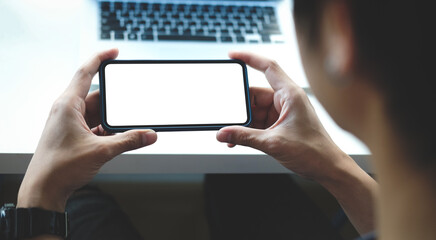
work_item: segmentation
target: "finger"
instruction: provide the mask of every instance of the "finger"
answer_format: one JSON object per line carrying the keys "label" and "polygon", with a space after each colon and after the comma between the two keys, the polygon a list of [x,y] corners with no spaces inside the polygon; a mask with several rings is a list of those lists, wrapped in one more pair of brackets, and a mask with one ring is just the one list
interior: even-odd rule
{"label": "finger", "polygon": [[112,156],[110,157],[114,157],[124,152],[140,148],[155,143],[157,139],[157,133],[151,130],[131,130],[126,132],[118,134],[112,136],[104,137],[104,140],[107,141],[108,147],[110,147]]}
{"label": "finger", "polygon": [[271,88],[267,88],[251,87],[250,90],[251,101],[252,115],[252,124],[249,126],[258,129],[263,129],[267,128],[273,124],[278,118],[279,114],[276,110],[274,106],[274,92]]}
{"label": "finger", "polygon": [[252,106],[261,107],[268,107],[272,105],[274,100],[274,90],[270,88],[250,87],[250,91],[251,101]]}
{"label": "finger", "polygon": [[228,143],[229,148],[233,145],[241,145],[251,147],[263,151],[265,147],[265,131],[263,130],[255,129],[246,127],[236,126],[229,127],[223,128],[217,132],[217,141]]}
{"label": "finger", "polygon": [[92,58],[85,64],[80,67],[73,78],[67,91],[71,91],[71,93],[84,99],[88,93],[92,79],[98,71],[101,63],[106,60],[116,58],[118,54],[118,49],[109,49],[111,50],[104,51],[97,54]]}
{"label": "finger", "polygon": [[265,128],[269,128],[271,126],[279,119],[280,115],[280,113],[276,111],[277,110],[273,107],[271,107],[268,112],[266,121],[264,123]]}
{"label": "finger", "polygon": [[275,61],[258,55],[246,52],[229,52],[229,57],[233,59],[238,59],[244,62],[248,65],[256,69],[265,73],[267,79],[272,88],[276,91],[288,85],[292,81]]}
{"label": "finger", "polygon": [[93,128],[101,123],[100,114],[100,109],[99,90],[96,90],[89,94],[88,95],[85,100],[86,108],[85,118],[89,128]]}
{"label": "finger", "polygon": [[99,125],[91,129],[92,133],[93,133],[98,136],[106,136],[113,135],[115,134],[106,131],[102,126],[103,125]]}

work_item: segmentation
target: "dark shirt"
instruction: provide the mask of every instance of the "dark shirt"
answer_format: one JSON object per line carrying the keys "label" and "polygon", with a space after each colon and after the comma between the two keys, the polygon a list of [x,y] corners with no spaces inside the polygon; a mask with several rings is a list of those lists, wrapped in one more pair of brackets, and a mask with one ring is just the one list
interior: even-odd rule
{"label": "dark shirt", "polygon": [[357,240],[374,240],[378,239],[376,237],[376,233],[374,232],[370,232],[372,233],[369,233],[359,237],[360,238],[354,239]]}

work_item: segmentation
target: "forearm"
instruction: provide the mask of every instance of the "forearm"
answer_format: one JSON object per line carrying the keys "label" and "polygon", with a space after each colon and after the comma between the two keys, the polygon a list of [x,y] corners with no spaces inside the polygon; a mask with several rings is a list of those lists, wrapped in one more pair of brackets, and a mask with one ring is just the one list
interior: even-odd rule
{"label": "forearm", "polygon": [[332,174],[330,179],[320,182],[337,200],[344,210],[355,228],[362,234],[374,231],[375,227],[374,225],[375,217],[374,215],[375,211],[375,206],[374,204],[378,189],[378,184],[365,172],[348,156],[341,156],[345,158],[350,158],[342,165],[337,167],[336,171]]}

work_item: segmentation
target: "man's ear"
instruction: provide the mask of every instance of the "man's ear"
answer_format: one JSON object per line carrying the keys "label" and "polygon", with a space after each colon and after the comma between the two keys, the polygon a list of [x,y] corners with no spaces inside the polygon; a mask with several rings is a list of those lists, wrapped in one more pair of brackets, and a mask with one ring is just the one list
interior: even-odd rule
{"label": "man's ear", "polygon": [[351,24],[351,20],[349,4],[344,0],[334,0],[326,3],[322,17],[322,28],[321,36],[325,67],[325,72],[335,78],[347,78],[352,74],[355,62],[354,38]]}

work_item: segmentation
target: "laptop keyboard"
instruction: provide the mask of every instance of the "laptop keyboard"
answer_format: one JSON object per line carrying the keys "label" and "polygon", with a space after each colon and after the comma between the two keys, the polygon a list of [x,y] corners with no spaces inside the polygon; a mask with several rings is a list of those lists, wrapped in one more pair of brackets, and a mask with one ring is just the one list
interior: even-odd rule
{"label": "laptop keyboard", "polygon": [[108,2],[100,1],[101,19],[101,32],[100,39],[106,40],[151,41],[186,41],[209,42],[240,43],[272,43],[271,36],[281,34],[274,7],[268,6],[208,4],[186,4],[130,2]]}

